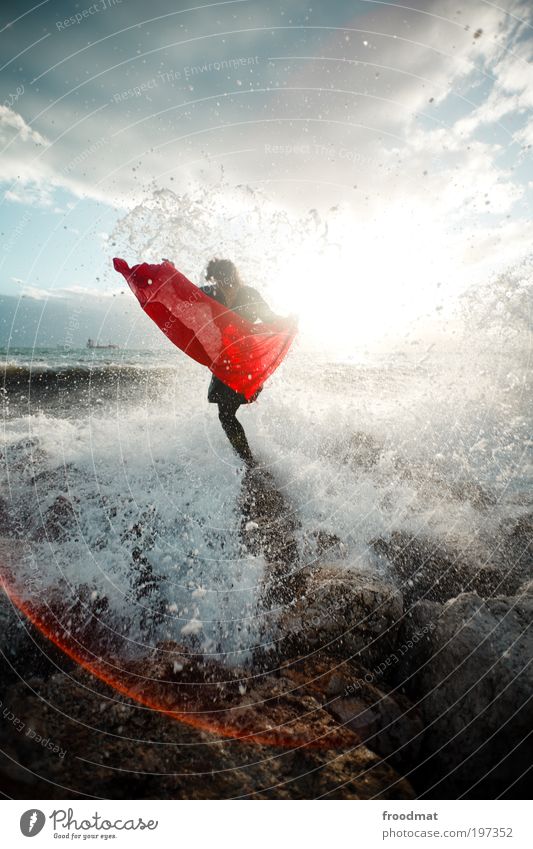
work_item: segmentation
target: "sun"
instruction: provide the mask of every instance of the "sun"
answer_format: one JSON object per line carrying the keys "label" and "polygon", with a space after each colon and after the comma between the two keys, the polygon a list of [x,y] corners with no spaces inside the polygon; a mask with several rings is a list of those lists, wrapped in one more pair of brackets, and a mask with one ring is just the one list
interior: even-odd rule
{"label": "sun", "polygon": [[407,207],[400,206],[386,210],[371,220],[361,221],[351,214],[337,217],[329,226],[327,242],[310,241],[284,257],[275,287],[277,298],[287,310],[299,314],[300,334],[325,349],[349,350],[384,341],[388,335],[401,336],[418,316],[431,314],[438,310],[442,299],[441,282],[453,273],[451,258],[446,251],[441,227],[422,215],[415,217]]}

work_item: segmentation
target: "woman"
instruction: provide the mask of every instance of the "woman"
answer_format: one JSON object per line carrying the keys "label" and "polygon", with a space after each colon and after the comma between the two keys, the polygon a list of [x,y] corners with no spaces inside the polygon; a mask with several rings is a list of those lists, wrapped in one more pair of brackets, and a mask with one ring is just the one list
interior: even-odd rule
{"label": "woman", "polygon": [[[213,259],[208,263],[205,274],[208,285],[200,288],[205,293],[252,323],[259,320],[266,322],[286,322],[290,320],[281,317],[272,312],[262,297],[254,288],[244,285],[234,264],[228,259]],[[208,390],[208,402],[218,404],[219,420],[229,440],[237,454],[250,466],[256,465],[243,428],[235,416],[240,405],[253,402],[259,394],[261,388],[248,401],[244,396],[223,383],[220,379],[213,375]]]}

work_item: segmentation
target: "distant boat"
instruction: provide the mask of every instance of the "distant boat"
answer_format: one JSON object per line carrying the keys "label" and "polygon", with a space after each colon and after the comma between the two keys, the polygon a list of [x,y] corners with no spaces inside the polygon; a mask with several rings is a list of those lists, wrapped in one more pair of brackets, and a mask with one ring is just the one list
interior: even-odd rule
{"label": "distant boat", "polygon": [[105,345],[98,344],[97,345],[93,339],[89,338],[86,347],[89,349],[119,349],[118,345],[110,343]]}

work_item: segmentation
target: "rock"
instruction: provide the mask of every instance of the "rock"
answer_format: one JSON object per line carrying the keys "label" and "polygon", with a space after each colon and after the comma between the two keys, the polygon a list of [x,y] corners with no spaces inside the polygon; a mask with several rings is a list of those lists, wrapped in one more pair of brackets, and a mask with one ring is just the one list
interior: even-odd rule
{"label": "rock", "polygon": [[54,468],[46,468],[34,473],[30,480],[31,484],[35,487],[35,494],[39,499],[46,498],[47,494],[55,491],[64,492],[68,491],[72,484],[76,482],[76,469],[74,463],[67,462]]}
{"label": "rock", "polygon": [[11,473],[15,471],[25,477],[28,472],[32,475],[35,468],[40,461],[44,460],[45,455],[37,438],[28,438],[5,446],[4,450],[0,454],[0,459],[4,460]]}
{"label": "rock", "polygon": [[[155,506],[151,505],[140,512],[138,519],[121,534],[121,541],[125,549],[130,550],[131,554],[131,566],[129,572],[130,589],[127,593],[127,598],[133,601],[140,612],[139,621],[140,627],[146,638],[150,639],[158,625],[164,621],[167,605],[162,588],[165,582],[163,577],[155,572],[147,554],[155,547],[160,520]],[[108,506],[107,499],[103,504],[104,510],[111,512],[113,508]]]}
{"label": "rock", "polygon": [[283,675],[313,693],[324,708],[344,726],[354,731],[367,746],[384,757],[397,768],[404,770],[417,761],[423,737],[424,725],[418,711],[406,697],[376,684],[379,679],[379,669],[370,671],[351,661],[333,664],[330,657],[315,652],[312,656],[299,659],[283,670]]}
{"label": "rock", "polygon": [[380,538],[372,540],[371,544],[376,552],[386,558],[399,582],[406,604],[410,605],[421,599],[425,599],[442,603],[472,589],[483,597],[488,598],[497,593],[510,593],[515,591],[519,582],[519,573],[512,574],[499,563],[486,562],[486,558],[476,558],[439,541],[396,531],[392,533],[389,539]]}
{"label": "rock", "polygon": [[77,524],[77,517],[71,500],[66,495],[58,495],[51,506],[46,511],[41,525],[34,534],[35,541],[41,541],[45,540],[54,541],[62,541],[66,539],[69,533],[73,532]]}
{"label": "rock", "polygon": [[315,530],[308,534],[304,539],[303,552],[303,557],[307,563],[316,563],[325,560],[330,562],[333,560],[340,560],[346,558],[346,547],[338,535],[322,530]]}
{"label": "rock", "polygon": [[[231,685],[221,696],[234,706],[228,714],[215,713],[222,725],[239,713],[242,740],[201,728],[205,715],[194,713],[194,706],[206,699],[210,707],[215,682],[208,682],[208,693],[202,697],[200,680],[195,682],[191,718],[197,717],[199,728],[175,720],[162,712],[124,701],[116,692],[78,668],[67,677],[56,673],[46,681],[32,681],[32,691],[20,682],[7,689],[3,702],[17,720],[17,728],[5,720],[0,727],[0,744],[5,753],[0,764],[0,783],[10,788],[10,796],[45,798],[111,798],[212,799],[248,798],[265,799],[310,799],[319,796],[349,799],[413,799],[412,787],[365,746],[352,731],[341,728],[310,693],[295,692],[294,683],[282,676],[255,684],[244,694],[233,689],[237,679],[230,675]],[[144,680],[171,673],[170,655],[183,649],[166,645],[154,661],[147,657],[130,664],[131,673]],[[265,719],[271,726],[272,744],[254,742],[251,730],[265,727]],[[183,664],[185,679],[203,674],[201,664],[193,658]],[[312,731],[308,746],[297,744],[301,731]],[[165,684],[170,708],[173,686]],[[174,685],[180,676],[173,672]],[[239,710],[239,698],[245,709]]]}
{"label": "rock", "polygon": [[288,567],[298,562],[298,549],[294,536],[294,532],[298,525],[295,511],[281,491],[272,474],[266,470],[259,468],[251,468],[244,472],[239,502],[242,511],[241,528],[241,538],[245,547],[253,554],[263,553],[268,563],[284,564]]}
{"label": "rock", "polygon": [[412,679],[423,664],[427,662],[432,650],[431,635],[436,628],[443,608],[442,604],[425,600],[418,601],[406,612],[399,629],[397,641],[391,656],[392,660],[382,671],[383,680],[392,686],[400,688],[402,692],[406,692],[414,699],[418,699],[420,692],[412,686]]}
{"label": "rock", "polygon": [[14,522],[13,509],[4,498],[0,497],[0,535],[8,535],[14,531]]}
{"label": "rock", "polygon": [[[531,714],[527,704],[533,688],[533,669],[528,663],[533,647],[530,627],[533,614],[533,594],[528,583],[523,595],[515,597],[500,596],[484,601],[475,593],[463,594],[445,604],[435,618],[435,606],[417,605],[413,608],[413,618],[418,628],[431,623],[437,626],[428,631],[428,647],[418,658],[419,666],[408,685],[410,697],[418,699],[422,716],[427,725],[423,753],[428,760],[420,780],[429,787],[428,795],[439,798],[464,794],[473,798],[494,798],[520,779],[530,767],[530,749],[525,740],[531,729]],[[510,797],[519,798],[519,784],[515,784]]]}
{"label": "rock", "polygon": [[506,567],[511,577],[518,584],[529,579],[533,578],[533,514],[524,514],[515,521],[502,523],[501,530],[504,540],[501,550],[502,554],[500,563],[502,568]]}
{"label": "rock", "polygon": [[518,596],[525,595],[533,595],[533,580],[526,580],[520,587],[517,594]]}
{"label": "rock", "polygon": [[497,502],[496,497],[475,481],[462,481],[448,482],[443,480],[438,483],[448,490],[449,494],[452,499],[462,502],[469,502],[475,508],[479,510],[483,510],[494,506]]}
{"label": "rock", "polygon": [[272,474],[262,468],[251,468],[244,473],[239,501],[242,512],[240,535],[244,549],[255,555],[262,554],[268,566],[260,595],[262,605],[266,608],[289,604],[304,592],[305,584],[305,575],[299,564],[299,552],[295,534],[298,523],[295,512],[281,491]]}
{"label": "rock", "polygon": [[403,602],[401,593],[391,584],[384,581],[375,574],[353,568],[320,567],[309,573],[305,595],[297,599],[291,608],[283,612],[278,624],[282,642],[280,648],[288,656],[318,648],[322,648],[332,655],[347,660],[357,655],[361,663],[374,665],[393,650],[397,625],[403,614]]}
{"label": "rock", "polygon": [[369,470],[374,467],[383,451],[384,447],[373,435],[360,431],[351,433],[347,446],[343,446],[344,450],[345,460],[352,468],[356,469]]}
{"label": "rock", "polygon": [[427,490],[434,498],[437,493],[440,499],[464,503],[468,502],[477,510],[482,511],[494,506],[497,502],[496,496],[474,480],[448,480],[444,476],[437,474],[426,466],[414,463],[411,458],[396,456],[393,459],[395,469],[402,479],[413,482],[420,491]]}
{"label": "rock", "polygon": [[[3,659],[2,672],[2,694],[0,694],[0,713],[3,694],[8,684],[24,680],[27,684],[33,675],[40,680],[44,680],[59,669],[66,670],[75,668],[76,664],[50,642],[44,639],[37,629],[24,617],[19,612],[4,592],[0,592],[0,655]],[[0,547],[0,558],[2,552]]]}
{"label": "rock", "polygon": [[[296,745],[313,747],[319,739],[321,749],[346,748],[357,743],[352,733],[340,727],[327,712],[323,712],[311,689],[303,681],[299,688],[295,688],[293,679],[282,670],[260,674],[241,667],[226,667],[210,659],[189,651],[185,646],[168,641],[158,644],[151,657],[129,662],[121,661],[121,683],[136,700],[143,704],[156,704],[162,710],[192,717],[192,725],[210,729],[223,735],[244,738],[256,743],[278,746]],[[112,666],[118,668],[118,657]]]}

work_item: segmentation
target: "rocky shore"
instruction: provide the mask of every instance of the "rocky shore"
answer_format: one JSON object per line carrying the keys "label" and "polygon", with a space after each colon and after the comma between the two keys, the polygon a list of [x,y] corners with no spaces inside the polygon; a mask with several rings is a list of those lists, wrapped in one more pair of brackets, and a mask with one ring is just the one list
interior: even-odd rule
{"label": "rocky shore", "polygon": [[[105,603],[91,600],[90,587],[80,588],[85,614],[69,608],[68,639],[102,647],[102,656],[92,658],[100,673],[97,677],[51,644],[3,596],[3,672],[0,781],[4,793],[19,798],[316,798],[373,799],[521,797],[525,793],[530,757],[527,742],[531,730],[533,575],[533,517],[525,515],[502,528],[499,550],[468,552],[402,531],[369,541],[380,567],[374,573],[346,561],[342,540],[319,529],[309,534],[307,553],[296,544],[298,521],[269,474],[257,469],[243,478],[241,536],[251,552],[263,552],[268,566],[260,600],[266,638],[248,665],[227,667],[201,654],[193,645],[165,640],[144,656],[124,660],[99,638]],[[135,586],[149,595],[154,586],[132,532],[132,559],[143,578]],[[62,501],[53,516],[43,517],[49,532],[68,533],[69,509]],[[1,553],[5,565],[15,544],[5,520]]]}

